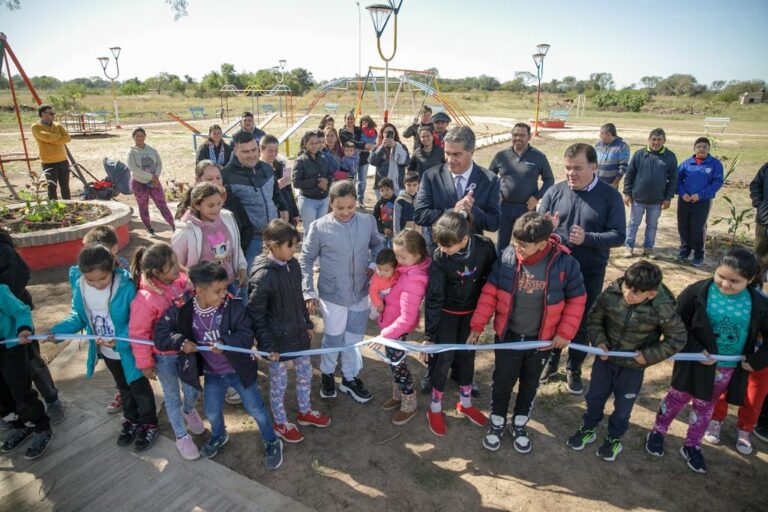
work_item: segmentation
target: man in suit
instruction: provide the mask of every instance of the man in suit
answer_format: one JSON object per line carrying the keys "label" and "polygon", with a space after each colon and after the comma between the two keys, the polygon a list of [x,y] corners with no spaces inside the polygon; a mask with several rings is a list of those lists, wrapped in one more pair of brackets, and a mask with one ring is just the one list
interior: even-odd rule
{"label": "man in suit", "polygon": [[[446,163],[431,168],[424,172],[415,203],[414,219],[417,225],[424,226],[424,233],[429,253],[433,255],[436,247],[432,240],[430,228],[444,213],[451,210],[464,213],[470,216],[474,232],[481,234],[485,231],[495,232],[499,229],[500,211],[500,190],[498,177],[486,169],[476,164],[472,159],[475,148],[475,135],[470,127],[454,127],[447,132],[443,140]],[[426,374],[422,379],[420,387],[423,393],[431,392],[431,375],[435,365],[432,357]],[[472,386],[472,395],[477,396],[480,392],[473,381]]]}
{"label": "man in suit", "polygon": [[463,126],[450,129],[444,138],[446,163],[427,170],[423,175],[419,191],[416,198],[414,216],[416,224],[426,227],[428,249],[432,254],[436,248],[431,239],[430,227],[448,210],[469,213],[475,233],[481,234],[485,231],[495,232],[499,229],[500,209],[500,191],[498,177],[472,160],[475,148],[475,133],[468,127]]}

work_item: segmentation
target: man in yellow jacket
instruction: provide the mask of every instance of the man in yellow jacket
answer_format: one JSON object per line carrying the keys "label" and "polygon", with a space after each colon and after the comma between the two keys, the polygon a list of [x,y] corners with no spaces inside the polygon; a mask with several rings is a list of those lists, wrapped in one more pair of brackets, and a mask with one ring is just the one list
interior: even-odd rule
{"label": "man in yellow jacket", "polygon": [[39,146],[39,154],[45,176],[48,181],[48,199],[57,199],[57,183],[61,188],[61,195],[63,199],[70,199],[69,178],[69,166],[65,146],[71,139],[65,128],[59,123],[54,121],[55,112],[52,106],[47,104],[41,104],[38,109],[40,120],[32,126],[32,133]]}

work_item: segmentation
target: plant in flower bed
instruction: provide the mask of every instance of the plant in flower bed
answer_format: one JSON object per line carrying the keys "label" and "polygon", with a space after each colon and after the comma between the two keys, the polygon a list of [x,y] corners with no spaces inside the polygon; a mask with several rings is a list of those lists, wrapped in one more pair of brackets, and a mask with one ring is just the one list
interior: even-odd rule
{"label": "plant in flower bed", "polygon": [[82,224],[96,220],[109,214],[109,210],[99,205],[86,203],[66,203],[55,200],[44,199],[41,194],[47,187],[47,180],[33,171],[32,183],[25,186],[29,190],[22,191],[18,194],[25,203],[25,207],[17,208],[9,208],[5,205],[0,212],[0,222],[14,233],[23,233],[65,227]]}

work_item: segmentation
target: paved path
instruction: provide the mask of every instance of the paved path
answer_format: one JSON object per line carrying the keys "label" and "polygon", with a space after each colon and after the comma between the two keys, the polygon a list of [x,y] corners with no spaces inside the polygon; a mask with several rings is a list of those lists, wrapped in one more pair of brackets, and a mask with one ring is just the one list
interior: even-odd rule
{"label": "paved path", "polygon": [[172,441],[161,436],[153,448],[141,455],[116,446],[120,415],[108,415],[103,408],[114,391],[114,382],[101,363],[92,381],[86,381],[84,376],[86,347],[72,342],[50,365],[66,408],[66,421],[55,427],[55,436],[47,453],[35,462],[23,459],[23,447],[12,453],[12,457],[0,456],[0,511],[123,511],[260,511],[302,512],[310,509],[211,460],[184,461],[179,456]]}

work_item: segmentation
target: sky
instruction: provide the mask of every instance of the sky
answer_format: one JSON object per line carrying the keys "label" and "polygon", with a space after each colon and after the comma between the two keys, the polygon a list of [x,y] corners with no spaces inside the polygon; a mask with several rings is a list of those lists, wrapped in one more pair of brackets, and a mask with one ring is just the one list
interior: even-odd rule
{"label": "sky", "polygon": [[[591,72],[611,72],[618,87],[632,85],[646,75],[668,76],[673,73],[691,73],[704,85],[716,80],[768,79],[767,0],[652,0],[636,1],[499,0],[404,0],[398,17],[397,52],[390,66],[411,69],[438,68],[441,77],[456,78],[486,74],[504,81],[512,79],[515,71],[536,71],[531,56],[540,42],[552,45],[545,61],[543,81],[572,75],[585,80]],[[287,68],[304,67],[319,80],[356,75],[361,44],[363,75],[369,65],[384,66],[377,52],[374,28],[365,6],[382,0],[360,2],[360,19],[355,0],[189,0],[189,15],[174,22],[172,9],[162,0],[76,0],[21,0],[22,9],[12,12],[0,6],[0,30],[6,33],[10,44],[28,75],[50,75],[62,79],[101,75],[97,57],[109,54],[108,47],[120,45],[120,80],[136,76],[142,79],[164,72],[200,78],[224,62],[233,63],[237,71],[254,71],[276,65],[279,59],[287,59]],[[392,19],[380,41],[385,54],[392,52],[394,28]]]}

